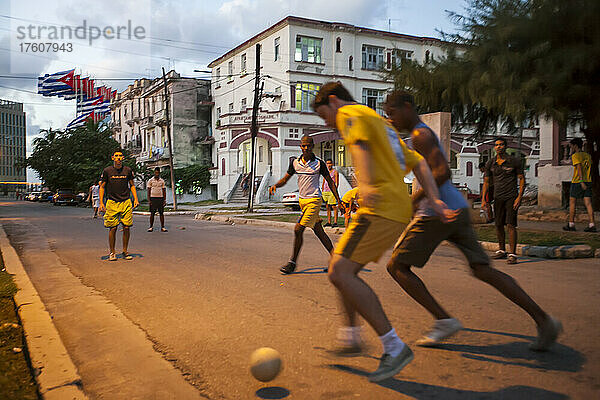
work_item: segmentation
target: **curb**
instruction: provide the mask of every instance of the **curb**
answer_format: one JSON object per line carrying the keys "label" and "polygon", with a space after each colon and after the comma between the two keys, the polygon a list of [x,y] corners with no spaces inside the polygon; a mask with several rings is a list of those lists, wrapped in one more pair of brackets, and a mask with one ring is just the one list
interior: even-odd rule
{"label": "curb", "polygon": [[[197,214],[197,211],[166,211],[165,210],[164,215],[168,216],[169,215],[193,215]],[[149,211],[133,211],[133,214],[138,215],[143,215],[147,216],[151,215]]]}
{"label": "curb", "polygon": [[66,399],[83,400],[88,399],[83,391],[81,378],[66,349],[38,293],[29,278],[16,252],[10,243],[2,225],[0,225],[0,244],[7,272],[14,275],[16,285],[19,289],[14,298],[20,319],[22,323],[33,370],[37,372],[36,378],[41,396],[46,400],[62,400]]}
{"label": "curb", "polygon": [[[518,244],[516,251],[518,255],[544,258],[559,259],[591,258],[595,257],[600,258],[600,249],[593,250],[590,246],[586,245],[541,246]],[[202,213],[196,213],[194,219],[236,224],[242,224],[257,225],[277,227],[288,227],[296,225],[289,222],[274,221],[236,217],[229,217],[217,215],[209,215]],[[494,251],[498,250],[498,243],[490,242],[480,241],[481,246],[486,250],[490,251]],[[345,228],[330,228],[328,227],[323,229],[329,233],[336,234],[340,234],[344,232]]]}

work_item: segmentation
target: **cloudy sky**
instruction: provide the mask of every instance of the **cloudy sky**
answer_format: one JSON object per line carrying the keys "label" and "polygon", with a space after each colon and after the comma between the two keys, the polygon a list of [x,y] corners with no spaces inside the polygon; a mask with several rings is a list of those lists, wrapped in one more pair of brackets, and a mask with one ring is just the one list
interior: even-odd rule
{"label": "cloudy sky", "polygon": [[[451,32],[455,29],[445,10],[462,11],[466,0],[423,0],[419,1],[399,0],[232,0],[138,0],[134,1],[112,0],[95,1],[87,0],[5,0],[0,2],[0,98],[24,102],[27,115],[28,152],[31,152],[31,142],[41,129],[63,129],[75,115],[74,101],[43,97],[36,94],[36,79],[30,79],[44,74],[75,68],[77,73],[99,79],[100,83],[120,90],[137,77],[157,77],[163,65],[167,70],[174,68],[185,76],[208,77],[192,71],[205,69],[208,63],[243,41],[289,15],[346,23],[384,30],[391,24],[392,31],[414,35],[439,37],[439,30]],[[38,34],[45,38],[55,28],[60,36],[60,27],[65,38],[54,42],[68,44],[60,51],[33,52],[31,48],[26,49],[27,43],[41,43]],[[114,27],[128,25],[130,20],[131,34],[122,29],[120,39],[90,38],[96,33],[108,29],[109,36],[115,36]],[[73,30],[86,24],[77,32],[82,39],[67,37],[69,28]],[[34,180],[34,174],[28,174],[28,180]]]}

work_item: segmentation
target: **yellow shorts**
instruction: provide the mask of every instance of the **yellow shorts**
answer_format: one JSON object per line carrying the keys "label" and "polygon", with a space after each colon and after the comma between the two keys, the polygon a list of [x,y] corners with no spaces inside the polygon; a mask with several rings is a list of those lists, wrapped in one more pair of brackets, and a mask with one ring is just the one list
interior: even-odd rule
{"label": "yellow shorts", "polygon": [[364,265],[372,261],[376,262],[389,249],[394,245],[406,227],[404,223],[373,215],[360,214],[353,218],[348,227],[336,245],[333,253],[338,254],[359,264]]}
{"label": "yellow shorts", "polygon": [[337,201],[335,197],[332,192],[328,191],[324,192],[322,192],[322,194],[323,200],[325,204],[333,206],[337,205]]}
{"label": "yellow shorts", "polygon": [[130,199],[122,202],[116,202],[109,199],[106,204],[106,211],[104,217],[104,226],[108,228],[112,228],[118,226],[120,222],[127,227],[132,226],[133,222],[132,213],[132,203]]}
{"label": "yellow shorts", "polygon": [[304,199],[300,198],[299,201],[300,207],[302,211],[302,214],[298,221],[299,224],[305,227],[309,228],[313,228],[317,222],[320,222],[320,218],[319,214],[322,201],[321,198],[312,198]]}

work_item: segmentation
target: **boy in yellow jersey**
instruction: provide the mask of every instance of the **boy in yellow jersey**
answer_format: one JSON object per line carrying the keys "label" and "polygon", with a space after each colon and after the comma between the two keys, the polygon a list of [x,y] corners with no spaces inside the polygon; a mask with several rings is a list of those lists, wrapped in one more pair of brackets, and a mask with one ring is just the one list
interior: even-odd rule
{"label": "boy in yellow jersey", "polygon": [[357,104],[344,86],[338,82],[330,82],[321,87],[313,103],[313,108],[326,123],[340,132],[351,153],[356,172],[360,197],[357,214],[337,244],[330,259],[328,277],[340,294],[348,325],[340,329],[339,336],[348,353],[360,351],[359,327],[356,313],[360,314],[376,331],[382,343],[384,351],[378,369],[369,375],[369,381],[377,382],[394,376],[413,359],[413,354],[409,347],[400,339],[391,325],[375,293],[358,275],[365,264],[379,259],[396,241],[412,217],[412,207],[404,177],[411,169],[419,180],[436,213],[446,222],[456,218],[456,212],[449,210],[439,198],[437,187],[427,164],[421,156],[407,147],[390,124],[373,110],[365,106]]}
{"label": "boy in yellow jersey", "polygon": [[342,203],[346,210],[345,215],[344,213],[345,219],[345,227],[347,228],[349,224],[351,218],[351,214],[356,212],[358,209],[358,202],[359,196],[358,191],[358,187],[352,189],[345,193],[342,197]]}
{"label": "boy in yellow jersey", "polygon": [[592,194],[591,167],[592,160],[590,154],[582,151],[583,145],[582,139],[578,138],[574,138],[570,142],[572,154],[571,158],[573,167],[573,176],[570,189],[569,210],[569,221],[567,225],[562,228],[566,231],[575,231],[575,212],[576,200],[582,198],[586,207],[590,221],[588,227],[583,230],[586,232],[597,232],[595,224],[594,216],[591,199]]}
{"label": "boy in yellow jersey", "polygon": [[272,196],[278,188],[284,186],[294,174],[298,176],[299,202],[302,214],[294,229],[295,236],[292,256],[286,265],[280,268],[281,274],[290,274],[295,271],[298,256],[303,243],[303,233],[306,228],[312,228],[315,234],[329,253],[331,253],[333,246],[331,241],[324,231],[319,216],[322,200],[322,195],[319,184],[320,175],[327,182],[337,203],[341,203],[337,189],[324,162],[313,154],[314,142],[310,136],[304,135],[301,140],[302,156],[292,159],[285,175],[274,185],[269,188],[269,192]]}

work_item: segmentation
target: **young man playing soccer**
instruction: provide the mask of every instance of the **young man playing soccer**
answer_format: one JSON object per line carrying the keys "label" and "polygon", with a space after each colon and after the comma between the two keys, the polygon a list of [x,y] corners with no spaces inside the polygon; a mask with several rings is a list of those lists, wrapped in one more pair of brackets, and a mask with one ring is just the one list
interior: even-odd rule
{"label": "young man playing soccer", "polygon": [[424,266],[435,249],[445,239],[456,245],[466,257],[474,276],[496,288],[505,296],[526,311],[537,323],[539,335],[530,348],[537,350],[546,350],[556,339],[561,329],[560,323],[544,312],[518,285],[510,276],[490,266],[489,258],[480,245],[471,224],[468,204],[462,195],[451,182],[451,175],[446,155],[435,133],[421,121],[414,107],[413,97],[408,93],[399,91],[389,95],[383,108],[398,132],[411,132],[412,147],[424,157],[431,169],[439,190],[441,200],[453,209],[460,209],[460,213],[455,221],[446,224],[442,223],[432,210],[428,199],[424,198],[423,190],[419,189],[413,193],[413,201],[415,208],[414,217],[400,238],[394,249],[393,255],[388,264],[388,271],[409,295],[430,312],[436,320],[432,330],[416,343],[422,346],[432,346],[459,331],[462,327],[459,321],[448,314],[436,301],[416,274],[411,270],[412,266],[420,268]]}
{"label": "young man playing soccer", "polygon": [[345,223],[345,228],[347,228],[349,224],[352,214],[356,212],[359,206],[358,203],[359,196],[358,193],[358,187],[352,189],[345,193],[342,197],[342,203],[346,211],[344,215]]}
{"label": "young man playing soccer", "polygon": [[269,192],[272,196],[278,188],[284,186],[294,174],[298,174],[299,201],[302,214],[294,229],[295,236],[292,256],[289,262],[279,269],[284,274],[292,274],[296,268],[298,256],[303,243],[303,233],[306,228],[312,228],[315,234],[330,254],[333,247],[332,242],[323,230],[319,215],[322,199],[322,195],[319,183],[319,177],[322,176],[328,184],[336,201],[340,205],[340,198],[336,187],[324,162],[313,154],[314,142],[310,136],[304,135],[301,140],[302,155],[291,160],[286,174],[274,185],[269,188]]}
{"label": "young man playing soccer", "polygon": [[[327,223],[323,226],[338,226],[338,204],[335,197],[332,192],[327,180],[323,180],[322,185],[323,200],[326,204],[327,214]],[[334,183],[337,189],[339,183],[339,173],[333,167],[333,161],[330,159],[326,159],[326,164],[328,172]],[[334,224],[331,223],[332,211],[334,214]]]}
{"label": "young man playing soccer", "polygon": [[597,232],[595,225],[594,215],[591,198],[592,194],[591,167],[592,163],[591,154],[582,151],[583,141],[579,138],[575,138],[570,141],[570,145],[572,154],[571,157],[573,168],[573,176],[570,189],[569,210],[569,221],[567,225],[562,228],[566,231],[575,231],[575,208],[577,199],[583,199],[589,218],[589,224],[587,228],[584,228],[584,232]]}
{"label": "young man playing soccer", "polygon": [[[113,166],[107,167],[103,170],[99,194],[100,200],[100,211],[105,211],[104,220],[105,227],[109,228],[109,246],[110,248],[109,261],[117,261],[115,250],[116,234],[119,223],[123,224],[123,258],[130,261],[132,257],[128,252],[128,245],[130,237],[130,228],[133,224],[132,209],[139,205],[137,194],[133,179],[134,179],[132,169],[123,165],[124,156],[121,150],[117,150],[112,154]],[[106,191],[108,200],[104,206],[104,194]],[[134,199],[133,206],[130,197],[130,192]]]}
{"label": "young man playing soccer", "polygon": [[321,87],[313,103],[313,108],[328,126],[339,131],[350,151],[356,172],[360,197],[360,208],[334,249],[329,265],[328,278],[340,294],[345,313],[347,326],[340,329],[339,336],[346,353],[360,352],[360,339],[357,312],[374,328],[382,343],[384,352],[377,370],[369,375],[369,381],[376,382],[394,376],[413,359],[413,354],[409,347],[400,339],[391,325],[375,293],[358,275],[366,263],[378,260],[396,241],[411,218],[412,209],[404,177],[411,169],[422,183],[435,211],[444,216],[444,220],[451,220],[455,215],[439,198],[437,188],[427,164],[419,154],[409,149],[399,137],[395,129],[372,109],[356,103],[345,87],[340,82],[330,82]]}

